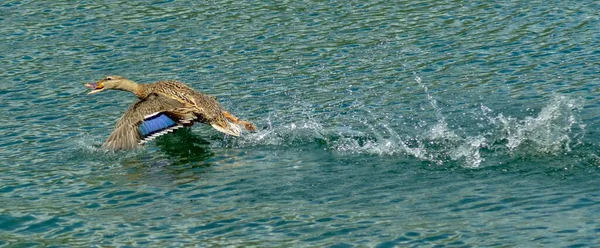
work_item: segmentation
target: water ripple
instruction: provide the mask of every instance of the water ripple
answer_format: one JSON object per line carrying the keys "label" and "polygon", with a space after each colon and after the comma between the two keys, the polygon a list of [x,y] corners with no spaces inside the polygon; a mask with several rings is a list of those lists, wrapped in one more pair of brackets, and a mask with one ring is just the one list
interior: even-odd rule
{"label": "water ripple", "polygon": [[[0,129],[0,247],[34,246],[330,246],[334,247],[457,246],[597,246],[599,198],[594,187],[600,158],[597,63],[600,55],[598,4],[592,1],[466,2],[448,1],[284,2],[197,1],[121,2],[87,3],[7,0],[1,3],[0,53],[0,112],[5,113]],[[164,79],[179,79],[199,90],[217,96],[226,108],[237,115],[255,122],[261,130],[238,138],[224,137],[204,125],[163,138],[135,151],[107,152],[99,148],[121,114],[136,99],[124,92],[88,96],[81,84],[109,74],[119,74],[144,83]]]}

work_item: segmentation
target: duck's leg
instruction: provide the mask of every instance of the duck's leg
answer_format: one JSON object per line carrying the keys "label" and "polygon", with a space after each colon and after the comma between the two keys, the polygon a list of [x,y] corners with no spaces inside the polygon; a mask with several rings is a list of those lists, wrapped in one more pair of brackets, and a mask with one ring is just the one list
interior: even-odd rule
{"label": "duck's leg", "polygon": [[240,119],[230,113],[226,111],[222,111],[222,113],[226,118],[234,123],[239,125],[243,125],[245,128],[246,129],[250,131],[256,131],[256,127],[251,123]]}

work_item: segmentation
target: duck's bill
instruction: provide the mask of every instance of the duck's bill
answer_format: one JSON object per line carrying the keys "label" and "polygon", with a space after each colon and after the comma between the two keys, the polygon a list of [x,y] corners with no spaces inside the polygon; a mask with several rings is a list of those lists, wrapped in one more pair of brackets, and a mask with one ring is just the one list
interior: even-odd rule
{"label": "duck's bill", "polygon": [[100,89],[96,89],[89,92],[88,91],[88,96],[90,94],[94,94],[100,92],[104,90],[104,88]]}
{"label": "duck's bill", "polygon": [[88,95],[90,94],[94,94],[102,91],[105,89],[102,87],[98,87],[100,86],[96,83],[88,83],[84,84],[84,86],[90,89],[92,89],[93,90],[89,92]]}

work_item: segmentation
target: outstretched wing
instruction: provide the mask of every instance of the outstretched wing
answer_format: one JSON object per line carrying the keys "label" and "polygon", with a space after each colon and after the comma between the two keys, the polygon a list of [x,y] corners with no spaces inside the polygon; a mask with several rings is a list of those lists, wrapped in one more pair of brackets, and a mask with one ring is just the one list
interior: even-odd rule
{"label": "outstretched wing", "polygon": [[189,107],[180,102],[159,94],[150,94],[150,95],[131,106],[123,115],[117,123],[114,130],[102,146],[102,148],[113,150],[131,149],[136,147],[159,136],[173,131],[186,125],[191,125],[196,118],[196,116]]}

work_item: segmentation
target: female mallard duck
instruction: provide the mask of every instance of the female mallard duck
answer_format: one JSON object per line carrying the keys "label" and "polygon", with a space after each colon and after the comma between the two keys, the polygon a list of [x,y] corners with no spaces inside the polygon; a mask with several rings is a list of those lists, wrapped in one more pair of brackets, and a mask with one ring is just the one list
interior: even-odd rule
{"label": "female mallard duck", "polygon": [[248,131],[255,131],[256,127],[252,123],[241,120],[223,109],[215,97],[202,94],[178,81],[161,81],[149,84],[138,84],[121,76],[108,76],[95,83],[84,84],[92,90],[87,94],[94,94],[109,89],[122,90],[131,92],[137,96],[139,100],[126,111],[117,123],[114,130],[101,148],[116,150],[129,149],[134,148],[164,134],[168,133],[185,126],[191,126],[195,122],[210,124],[215,129],[228,135],[239,136],[241,131],[237,125],[243,125]]}

